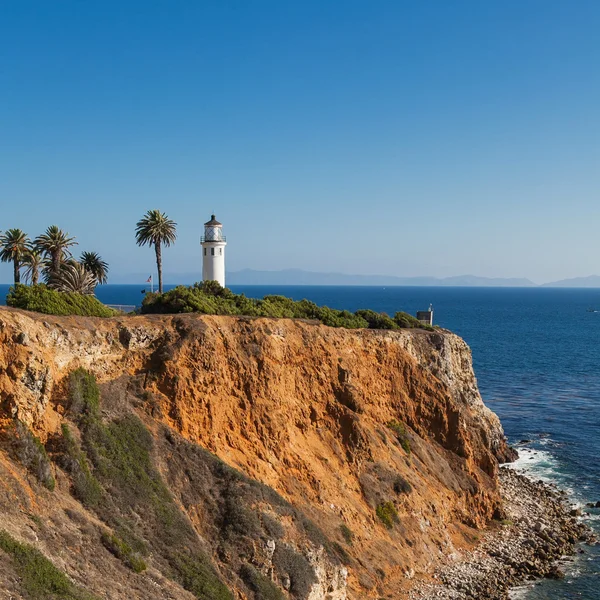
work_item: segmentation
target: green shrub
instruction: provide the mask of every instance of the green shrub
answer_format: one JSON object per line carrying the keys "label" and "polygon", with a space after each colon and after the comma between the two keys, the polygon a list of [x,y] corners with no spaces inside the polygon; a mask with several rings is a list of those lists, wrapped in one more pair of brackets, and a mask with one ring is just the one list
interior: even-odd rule
{"label": "green shrub", "polygon": [[394,432],[398,441],[407,454],[410,454],[411,451],[410,440],[408,433],[404,424],[396,420],[392,420],[387,424],[390,429]]}
{"label": "green shrub", "polygon": [[193,594],[198,598],[202,600],[233,600],[233,596],[227,587],[221,582],[212,566],[205,555],[176,553],[170,560],[171,566],[176,570],[176,577],[185,589]]}
{"label": "green shrub", "polygon": [[387,529],[393,529],[394,524],[399,522],[399,517],[393,502],[388,501],[378,505],[376,509],[376,516],[380,519]]}
{"label": "green shrub", "polygon": [[34,435],[22,421],[15,420],[10,430],[10,450],[12,455],[49,490],[53,491],[55,487],[55,480],[53,476],[49,458],[44,447],[39,438]]}
{"label": "green shrub", "polygon": [[39,515],[33,514],[28,514],[27,516],[34,522],[38,529],[43,529],[44,525],[43,521]]}
{"label": "green shrub", "polygon": [[348,311],[341,311],[322,306],[319,311],[319,320],[325,325],[333,327],[341,327],[351,329],[367,328],[367,322],[361,317]]}
{"label": "green shrub", "polygon": [[408,494],[412,492],[412,486],[407,480],[402,477],[398,475],[394,480],[393,487],[394,491],[398,494]]}
{"label": "green shrub", "polygon": [[127,566],[136,573],[139,573],[146,570],[147,566],[144,560],[136,554],[130,545],[113,533],[103,532],[101,538],[103,544],[112,554],[118,558]]}
{"label": "green shrub", "polygon": [[415,317],[405,312],[397,312],[394,317],[394,321],[399,328],[418,328],[425,329],[429,331],[433,331],[434,329],[432,326],[424,324]]}
{"label": "green shrub", "polygon": [[73,486],[73,492],[76,498],[80,500],[86,507],[91,508],[98,506],[103,497],[103,490],[101,485],[91,472],[89,467],[87,458],[72,434],[67,424],[63,423],[61,427],[62,433],[63,454],[61,462],[64,469],[71,475]]}
{"label": "green shrub", "polygon": [[152,441],[151,435],[140,420],[135,415],[128,415],[108,425],[97,423],[85,430],[83,439],[86,450],[100,478],[106,481],[113,491],[118,490],[120,501],[129,506],[137,506],[152,510],[160,525],[165,542],[170,542],[179,537],[180,529],[186,530],[188,526],[183,517],[179,512],[167,488],[152,463],[150,456]]}
{"label": "green shrub", "polygon": [[398,327],[396,323],[385,313],[377,313],[371,310],[358,310],[355,314],[367,321],[369,329],[397,329]]}
{"label": "green shrub", "polygon": [[146,295],[142,302],[141,313],[160,313],[164,314],[179,313],[195,313],[229,315],[237,315],[244,314],[237,305],[236,298],[240,298],[240,302],[252,315],[252,300],[249,305],[245,296],[236,296],[226,288],[221,288],[222,294],[216,294],[216,282],[204,282],[190,287],[178,286],[162,294],[155,293]]}
{"label": "green shrub", "polygon": [[384,313],[377,313],[371,310],[360,310],[354,313],[344,310],[338,310],[323,306],[319,306],[308,300],[295,301],[282,295],[267,295],[261,300],[248,298],[243,295],[236,295],[227,288],[223,288],[216,281],[197,283],[189,287],[179,286],[161,295],[157,293],[147,294],[142,301],[141,313],[197,313],[222,315],[257,316],[279,318],[294,318],[316,320],[328,326],[348,328],[394,329],[406,327],[426,327],[415,318],[405,313],[396,313],[394,320]]}
{"label": "green shrub", "polygon": [[352,545],[354,536],[353,532],[350,529],[346,524],[341,524],[340,527],[341,534],[345,541],[348,545]]}
{"label": "green shrub", "polygon": [[242,579],[255,594],[256,600],[285,600],[285,597],[281,590],[268,578],[251,565],[246,563],[240,568],[240,576]]}
{"label": "green shrub", "polygon": [[97,422],[99,418],[99,412],[100,392],[95,379],[94,375],[83,368],[78,368],[70,374],[68,383],[69,387],[69,402],[68,407],[78,424],[85,426]]}
{"label": "green shrub", "polygon": [[19,543],[5,531],[0,531],[0,549],[7,553],[12,559],[20,579],[21,588],[31,600],[94,600],[94,597],[77,587],[41,553],[30,545]]}
{"label": "green shrub", "polygon": [[54,315],[71,315],[105,317],[111,317],[120,313],[101,303],[95,296],[60,292],[53,290],[42,284],[29,286],[18,284],[10,288],[6,299],[7,305],[16,308]]}

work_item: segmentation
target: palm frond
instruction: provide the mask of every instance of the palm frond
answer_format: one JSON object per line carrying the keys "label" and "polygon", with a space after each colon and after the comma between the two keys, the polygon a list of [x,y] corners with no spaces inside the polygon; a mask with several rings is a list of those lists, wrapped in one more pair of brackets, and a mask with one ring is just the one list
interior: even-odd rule
{"label": "palm frond", "polygon": [[0,261],[5,262],[21,261],[23,257],[28,251],[29,238],[22,230],[14,228],[6,231],[4,234],[0,235]]}
{"label": "palm frond", "polygon": [[98,253],[85,251],[81,253],[80,262],[88,272],[90,272],[96,279],[99,284],[105,284],[108,280],[108,263],[105,262]]}
{"label": "palm frond", "polygon": [[58,268],[60,264],[72,256],[69,248],[77,244],[74,237],[69,237],[68,233],[64,232],[55,225],[48,227],[45,233],[35,238],[34,244],[47,258],[51,258],[52,264],[54,269]]}
{"label": "palm frond", "polygon": [[48,287],[57,291],[64,292],[72,292],[87,295],[93,295],[97,281],[95,277],[80,263],[74,260],[70,260],[61,264],[58,270],[51,273],[48,279]]}
{"label": "palm frond", "polygon": [[176,230],[177,224],[165,214],[156,209],[154,210],[149,210],[140,221],[136,224],[136,243],[141,246],[148,245],[162,245],[169,246],[176,241]]}

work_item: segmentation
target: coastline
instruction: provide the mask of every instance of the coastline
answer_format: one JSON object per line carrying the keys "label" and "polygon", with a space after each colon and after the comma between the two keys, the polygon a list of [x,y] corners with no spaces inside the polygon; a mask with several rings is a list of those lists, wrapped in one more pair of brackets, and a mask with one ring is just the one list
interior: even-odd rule
{"label": "coastline", "polygon": [[433,581],[417,583],[408,597],[412,600],[426,600],[441,599],[464,600],[471,599],[508,600],[512,588],[540,578],[562,579],[564,575],[559,563],[563,559],[586,551],[577,548],[578,544],[593,545],[597,543],[592,530],[579,519],[581,512],[570,503],[566,492],[540,480],[535,481],[508,466],[502,466],[498,472],[505,513],[499,521],[482,534],[482,539],[474,550],[464,553],[456,560],[445,564],[433,573]]}

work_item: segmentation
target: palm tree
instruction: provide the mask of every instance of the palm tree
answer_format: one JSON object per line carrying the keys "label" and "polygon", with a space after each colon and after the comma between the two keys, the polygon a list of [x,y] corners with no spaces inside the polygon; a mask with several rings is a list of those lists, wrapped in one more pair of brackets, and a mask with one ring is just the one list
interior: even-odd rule
{"label": "palm tree", "polygon": [[156,256],[156,260],[158,273],[159,293],[163,294],[162,273],[162,245],[169,246],[175,242],[176,238],[176,223],[167,217],[166,213],[162,213],[158,210],[149,210],[140,221],[136,224],[136,241],[138,245],[142,246],[146,245],[150,246],[154,245]]}
{"label": "palm tree", "polygon": [[106,284],[108,279],[108,264],[104,261],[102,259],[98,253],[85,251],[81,253],[80,261],[84,268],[94,276],[99,285]]}
{"label": "palm tree", "polygon": [[77,244],[74,237],[68,237],[68,234],[64,232],[55,225],[48,227],[45,233],[37,237],[34,241],[35,246],[44,253],[45,257],[50,260],[49,269],[50,273],[58,271],[62,262],[71,256],[68,248]]}
{"label": "palm tree", "polygon": [[41,251],[34,246],[30,246],[27,252],[24,256],[22,262],[26,269],[24,276],[26,281],[31,282],[32,285],[37,285],[38,283],[40,270],[43,268],[43,259]]}
{"label": "palm tree", "polygon": [[5,262],[13,262],[14,270],[14,281],[15,285],[20,283],[20,270],[22,261],[28,250],[29,238],[22,230],[13,228],[6,231],[0,238],[0,261]]}
{"label": "palm tree", "polygon": [[88,295],[93,295],[94,293],[97,281],[93,274],[88,271],[82,264],[74,260],[68,260],[61,263],[59,269],[51,274],[48,280],[48,287],[60,292],[71,292]]}

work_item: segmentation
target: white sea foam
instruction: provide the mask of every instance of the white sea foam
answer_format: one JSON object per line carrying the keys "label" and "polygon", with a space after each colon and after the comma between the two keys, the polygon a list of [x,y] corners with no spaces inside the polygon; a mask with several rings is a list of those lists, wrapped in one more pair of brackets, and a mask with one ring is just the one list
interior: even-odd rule
{"label": "white sea foam", "polygon": [[592,514],[587,512],[583,515],[582,519],[585,521],[600,521],[600,514],[596,513],[597,514]]}
{"label": "white sea foam", "polygon": [[560,480],[557,461],[549,451],[536,449],[527,447],[518,447],[519,458],[515,461],[506,465],[525,474],[532,478],[540,479],[549,483],[555,483]]}
{"label": "white sea foam", "polygon": [[523,585],[513,588],[509,589],[509,600],[519,600],[526,599],[530,590],[534,587],[531,583],[527,585]]}
{"label": "white sea foam", "polygon": [[559,462],[550,451],[527,447],[518,447],[519,457],[515,462],[506,464],[510,467],[535,480],[541,480],[546,483],[555,484],[569,495],[571,502],[582,508],[586,502],[579,497],[572,485],[572,478],[561,471]]}

